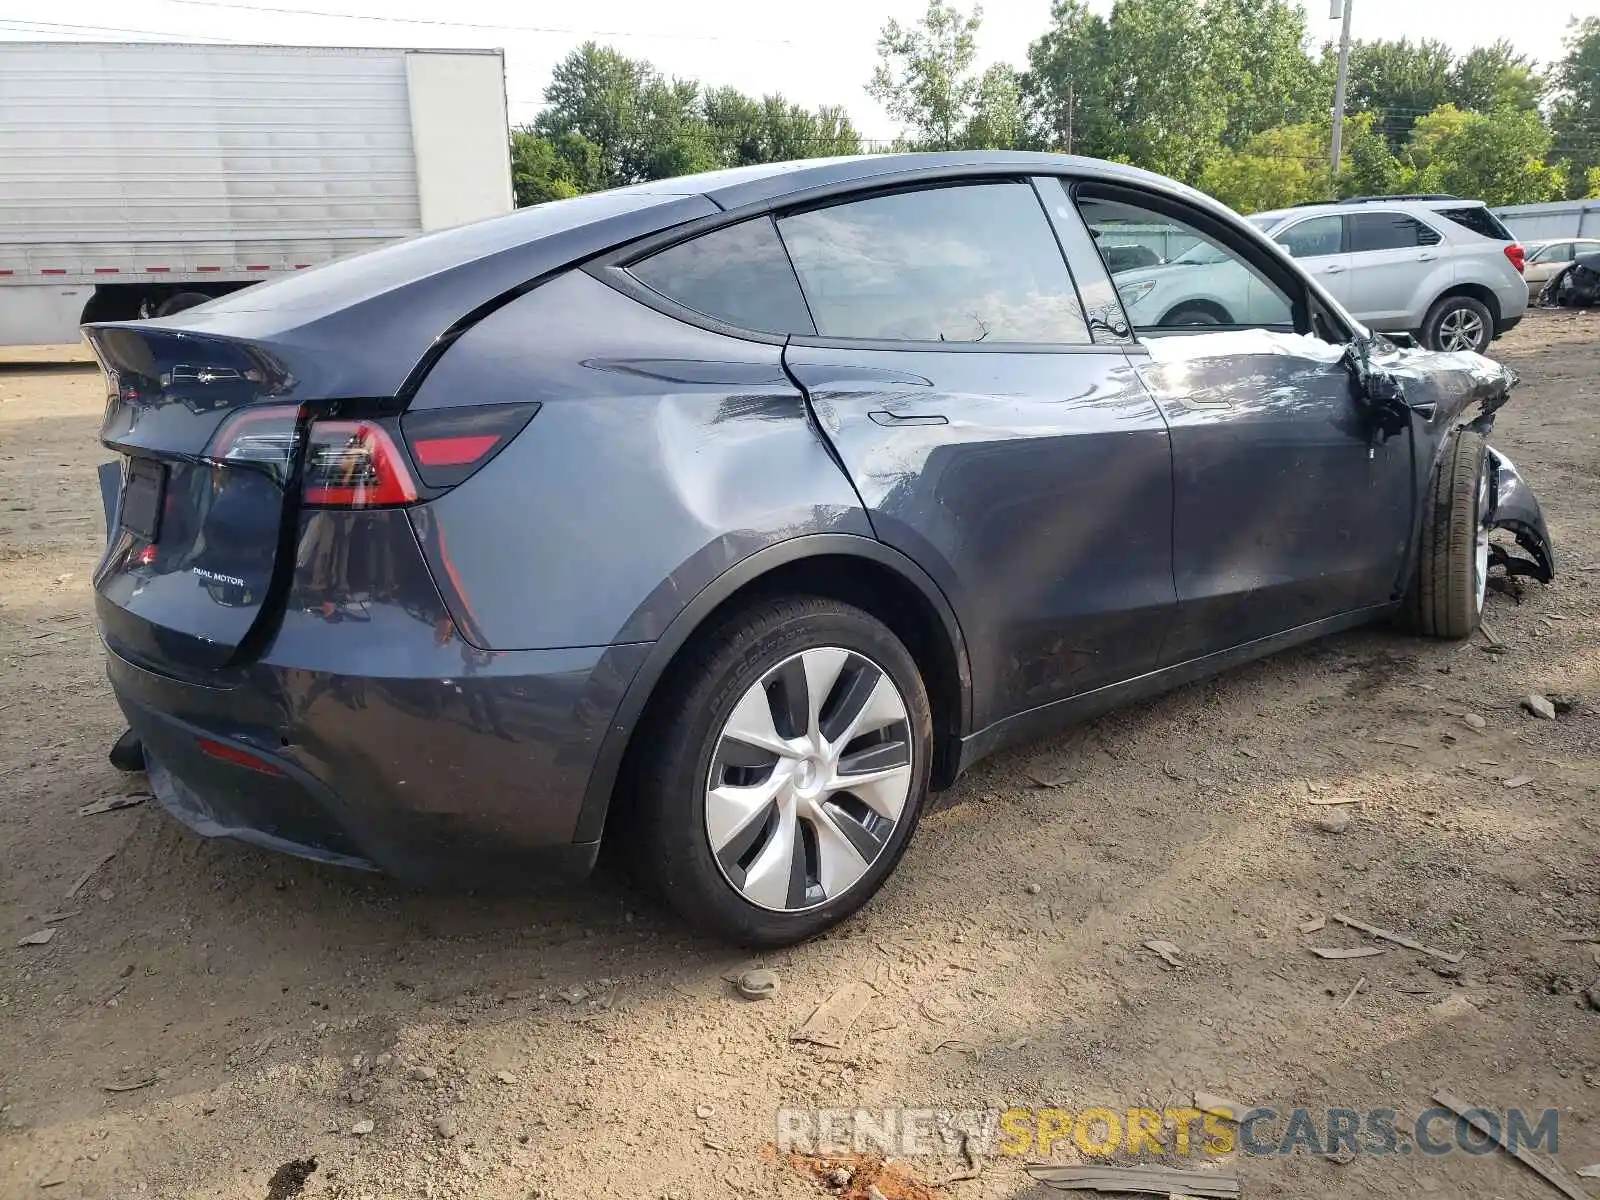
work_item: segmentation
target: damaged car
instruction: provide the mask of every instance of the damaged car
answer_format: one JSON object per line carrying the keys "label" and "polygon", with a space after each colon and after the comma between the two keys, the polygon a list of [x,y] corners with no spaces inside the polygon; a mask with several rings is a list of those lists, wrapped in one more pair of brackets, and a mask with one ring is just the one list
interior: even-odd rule
{"label": "damaged car", "polygon": [[[862,157],[739,168],[565,200],[405,242],[159,319],[86,328],[108,383],[103,480],[110,536],[93,582],[111,683],[129,724],[117,760],[145,768],[160,803],[194,831],[421,882],[528,883],[584,875],[604,840],[626,851],[695,926],[750,945],[790,944],[839,922],[874,895],[901,858],[933,791],[997,748],[1328,633],[1389,619],[1427,637],[1464,638],[1478,626],[1492,569],[1551,579],[1555,559],[1537,499],[1488,438],[1516,376],[1475,352],[1426,353],[1374,336],[1250,223],[1194,190],[1134,168],[1056,155],[976,152]],[[1101,252],[1128,226],[1169,229],[1250,299],[1223,324],[1170,323],[1120,290]]]}

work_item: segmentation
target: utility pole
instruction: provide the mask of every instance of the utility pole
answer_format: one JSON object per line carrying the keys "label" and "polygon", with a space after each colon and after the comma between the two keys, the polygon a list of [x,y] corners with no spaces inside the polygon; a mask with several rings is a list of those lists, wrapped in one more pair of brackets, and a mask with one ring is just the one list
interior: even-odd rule
{"label": "utility pole", "polygon": [[1343,20],[1338,59],[1336,89],[1332,115],[1331,159],[1332,174],[1336,185],[1342,150],[1342,130],[1346,101],[1349,50],[1350,46],[1351,16],[1354,0],[1330,0],[1330,19],[1338,19],[1342,15]]}
{"label": "utility pole", "polygon": [[1065,153],[1069,155],[1073,154],[1074,140],[1075,92],[1073,83],[1069,80],[1066,91]]}

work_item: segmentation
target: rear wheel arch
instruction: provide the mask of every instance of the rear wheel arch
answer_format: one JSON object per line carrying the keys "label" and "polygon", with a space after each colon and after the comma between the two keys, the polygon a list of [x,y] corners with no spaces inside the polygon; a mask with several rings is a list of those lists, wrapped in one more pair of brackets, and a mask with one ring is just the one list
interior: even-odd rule
{"label": "rear wheel arch", "polygon": [[1195,299],[1180,302],[1172,306],[1157,324],[1164,326],[1180,324],[1179,317],[1185,314],[1202,315],[1214,319],[1217,324],[1227,325],[1233,323],[1232,315],[1219,303],[1203,299]]}
{"label": "rear wheel arch", "polygon": [[1502,319],[1502,311],[1499,299],[1493,290],[1481,284],[1467,282],[1455,284],[1441,292],[1425,310],[1423,326],[1425,328],[1441,304],[1456,297],[1463,297],[1475,300],[1487,308],[1497,329]]}
{"label": "rear wheel arch", "polygon": [[954,780],[960,739],[970,727],[970,675],[966,645],[954,611],[931,578],[909,558],[877,541],[855,534],[814,534],[781,542],[750,555],[713,581],[671,621],[632,681],[600,747],[574,833],[575,842],[601,838],[617,789],[624,786],[636,737],[648,724],[650,706],[671,691],[673,670],[702,639],[714,636],[717,628],[748,608],[779,596],[819,596],[856,606],[885,624],[906,645],[923,676],[933,713],[935,748],[932,786],[938,790]]}

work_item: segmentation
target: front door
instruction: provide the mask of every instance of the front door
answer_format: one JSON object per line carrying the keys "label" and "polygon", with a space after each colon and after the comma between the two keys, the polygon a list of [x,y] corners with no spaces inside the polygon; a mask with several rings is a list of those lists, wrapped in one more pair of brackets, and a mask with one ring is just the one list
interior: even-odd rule
{"label": "front door", "polygon": [[1163,664],[1174,664],[1328,618],[1384,604],[1391,599],[1409,539],[1412,509],[1409,434],[1374,441],[1342,358],[1343,346],[1297,330],[1309,328],[1308,296],[1291,271],[1231,228],[1166,197],[1142,199],[1129,189],[1082,189],[1078,193],[1079,208],[1091,230],[1112,223],[1164,224],[1207,242],[1237,271],[1263,283],[1261,303],[1235,323],[1249,327],[1220,332],[1134,325],[1142,349],[1132,357],[1171,430],[1174,467],[1174,568],[1179,607],[1162,654]]}
{"label": "front door", "polygon": [[1081,303],[1034,184],[1020,179],[901,191],[784,216],[777,223],[806,294],[818,336],[791,338],[784,358],[860,495],[878,536],[922,565],[945,592],[962,621],[970,652],[975,727],[1153,669],[1173,606],[1171,456],[1165,422],[1128,361],[1122,338],[1099,318],[1114,301]]}

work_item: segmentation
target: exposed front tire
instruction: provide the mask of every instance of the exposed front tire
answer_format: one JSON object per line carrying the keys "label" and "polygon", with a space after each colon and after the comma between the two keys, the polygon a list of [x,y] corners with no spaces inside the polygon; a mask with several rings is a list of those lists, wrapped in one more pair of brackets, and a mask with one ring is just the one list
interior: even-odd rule
{"label": "exposed front tire", "polygon": [[830,600],[802,597],[769,601],[735,616],[713,631],[674,671],[642,734],[647,740],[635,776],[636,852],[669,903],[696,926],[749,946],[779,946],[809,938],[848,917],[872,896],[895,867],[916,826],[927,790],[931,760],[931,713],[923,681],[908,650],[884,625],[862,610]]}
{"label": "exposed front tire", "polygon": [[1433,305],[1424,320],[1421,335],[1422,345],[1431,350],[1485,352],[1494,335],[1494,318],[1488,307],[1480,301],[1469,296],[1457,295],[1442,298]]}
{"label": "exposed front tire", "polygon": [[1158,324],[1162,328],[1177,326],[1208,326],[1233,324],[1230,314],[1216,306],[1205,302],[1193,302],[1179,305],[1167,313]]}
{"label": "exposed front tire", "polygon": [[1408,629],[1425,636],[1456,639],[1468,637],[1480,625],[1487,586],[1491,473],[1484,436],[1469,430],[1458,431],[1443,454],[1432,490],[1425,500],[1415,572],[1402,608],[1401,621]]}

